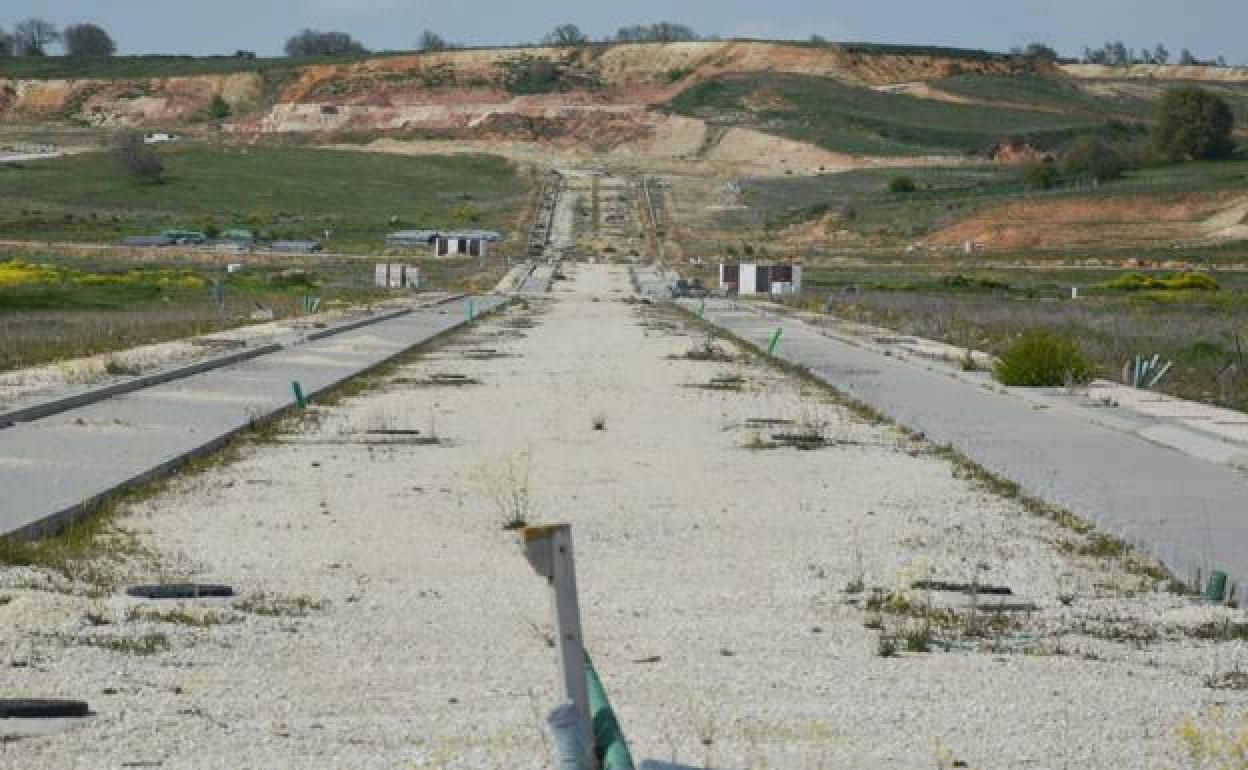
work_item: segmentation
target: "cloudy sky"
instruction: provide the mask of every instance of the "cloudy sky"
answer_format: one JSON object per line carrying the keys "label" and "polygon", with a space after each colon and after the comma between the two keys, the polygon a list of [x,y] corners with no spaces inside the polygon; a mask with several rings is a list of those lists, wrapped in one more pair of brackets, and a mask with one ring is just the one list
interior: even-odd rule
{"label": "cloudy sky", "polygon": [[803,39],[814,33],[838,40],[925,43],[1003,50],[1034,40],[1045,40],[1067,54],[1079,54],[1085,46],[1121,39],[1134,49],[1163,42],[1174,52],[1186,47],[1204,59],[1223,54],[1233,64],[1248,64],[1248,0],[873,0],[853,2],[826,0],[633,0],[622,4],[597,0],[354,0],[4,0],[0,5],[0,27],[37,14],[60,25],[78,21],[96,21],[111,32],[125,53],[229,53],[241,48],[267,55],[279,53],[286,36],[300,28],[337,29],[351,33],[372,49],[410,49],[423,29],[430,28],[455,41],[476,44],[507,43],[538,39],[556,24],[572,21],[597,38],[625,24],[670,20],[688,24],[704,35]]}

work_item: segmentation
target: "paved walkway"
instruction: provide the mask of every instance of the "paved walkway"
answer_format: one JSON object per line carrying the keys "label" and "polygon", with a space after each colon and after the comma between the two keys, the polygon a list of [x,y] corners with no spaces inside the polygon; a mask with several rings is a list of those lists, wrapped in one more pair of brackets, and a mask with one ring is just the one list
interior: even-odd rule
{"label": "paved walkway", "polygon": [[1215,568],[1226,572],[1243,587],[1248,579],[1248,477],[1227,465],[1193,456],[1150,441],[1146,437],[1092,422],[1071,411],[1039,408],[1033,399],[967,382],[917,362],[901,360],[823,334],[806,323],[737,301],[707,300],[705,310],[706,320],[763,349],[778,327],[783,329],[776,356],[805,367],[825,382],[866,403],[901,424],[922,432],[939,445],[949,444],[988,469],[1019,484],[1027,493],[1069,510],[1160,558],[1179,576],[1193,580]]}
{"label": "paved walkway", "polygon": [[293,403],[292,381],[299,381],[307,395],[313,395],[466,321],[470,299],[477,314],[490,311],[506,300],[492,295],[458,300],[230,366],[145,389],[0,430],[0,533],[34,533],[75,515],[84,503],[163,471],[166,467],[225,439],[251,421],[287,408]]}

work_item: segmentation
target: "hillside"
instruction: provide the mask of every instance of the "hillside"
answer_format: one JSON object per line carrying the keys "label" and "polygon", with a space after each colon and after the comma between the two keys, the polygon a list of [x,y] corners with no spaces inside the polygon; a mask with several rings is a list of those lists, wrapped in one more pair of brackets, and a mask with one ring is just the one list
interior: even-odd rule
{"label": "hillside", "polygon": [[[1005,75],[1018,71],[1020,63],[1008,57],[932,49],[886,49],[751,42],[700,42],[583,47],[463,50],[432,54],[389,55],[335,62],[297,65],[289,60],[240,61],[226,58],[206,60],[118,60],[74,67],[67,61],[34,69],[23,62],[0,65],[0,75],[25,70],[26,77],[0,79],[0,123],[60,121],[99,127],[211,127],[213,97],[223,98],[232,112],[223,127],[236,134],[382,132],[426,138],[553,140],[566,136],[573,143],[613,146],[662,135],[666,118],[649,112],[690,87],[720,77],[770,73],[814,78],[858,88],[943,78],[958,73]],[[95,78],[80,75],[116,73],[117,77]],[[140,77],[146,65],[154,76]],[[696,137],[695,151],[706,137]]]}
{"label": "hillside", "polygon": [[[389,54],[336,60],[134,57],[100,61],[11,61],[0,65],[0,83],[0,125],[60,123],[94,128],[157,127],[211,133],[219,128],[241,137],[304,133],[367,142],[379,138],[529,143],[567,150],[641,158],[721,161],[765,173],[847,169],[897,159],[933,156],[942,163],[983,152],[1006,137],[1021,138],[1040,148],[1060,146],[1075,134],[1100,129],[1106,121],[1144,123],[1170,75],[1176,80],[1210,81],[1234,106],[1241,118],[1248,118],[1248,72],[1233,69],[1054,67],[1004,55],[933,48],[736,41],[543,48],[470,49],[426,54]],[[228,117],[213,116],[214,101],[228,106]]]}

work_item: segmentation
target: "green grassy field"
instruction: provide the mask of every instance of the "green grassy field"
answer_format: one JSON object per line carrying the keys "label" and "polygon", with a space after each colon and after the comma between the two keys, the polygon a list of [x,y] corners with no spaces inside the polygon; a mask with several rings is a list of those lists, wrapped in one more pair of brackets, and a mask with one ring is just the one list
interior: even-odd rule
{"label": "green grassy field", "polygon": [[1080,115],[1089,119],[1117,117],[1131,118],[1146,121],[1152,118],[1154,107],[1152,100],[1136,98],[1100,96],[1085,91],[1072,81],[1033,75],[995,76],[971,74],[934,81],[931,85],[943,91],[978,100],[1024,104],[1041,109],[1056,110]]}
{"label": "green grassy field", "polygon": [[1101,129],[1104,115],[1087,112],[1070,114],[949,103],[843,85],[826,78],[770,74],[713,79],[693,86],[673,99],[668,107],[679,114],[705,118],[717,124],[747,126],[812,143],[834,151],[873,155],[976,154],[1004,139],[1017,136],[1041,147],[1061,146],[1077,134]]}
{"label": "green grassy field", "polygon": [[325,249],[357,253],[381,249],[387,232],[404,227],[485,227],[505,232],[513,230],[527,200],[528,182],[508,161],[492,156],[410,157],[305,148],[215,148],[185,146],[162,151],[167,172],[164,184],[141,184],[124,173],[108,152],[21,164],[0,164],[0,239],[115,242],[128,235],[156,233],[169,228],[201,229],[211,221],[221,228],[246,227],[267,236],[284,238],[321,237],[326,229],[335,233]]}

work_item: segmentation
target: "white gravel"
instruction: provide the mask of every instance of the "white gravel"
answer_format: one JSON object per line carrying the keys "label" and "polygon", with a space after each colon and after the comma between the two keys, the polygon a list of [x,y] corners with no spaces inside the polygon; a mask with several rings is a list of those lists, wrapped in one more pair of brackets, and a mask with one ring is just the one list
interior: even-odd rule
{"label": "white gravel", "polygon": [[[554,700],[556,656],[547,645],[549,598],[523,558],[490,492],[529,477],[533,522],[573,522],[587,640],[637,757],[719,768],[930,768],[961,762],[980,768],[1141,768],[1186,766],[1176,729],[1188,718],[1242,724],[1248,692],[1206,688],[1207,675],[1233,667],[1239,648],[1171,633],[1155,641],[1123,642],[1075,633],[1077,618],[1120,618],[1106,627],[1162,629],[1241,615],[1152,591],[1149,581],[1057,546],[1076,536],[961,477],[949,462],[887,426],[868,425],[822,394],[764,366],[675,360],[697,342],[647,306],[622,303],[629,281],[623,267],[578,266],[551,297],[494,318],[396,374],[407,380],[454,372],[479,378],[483,385],[433,388],[394,383],[330,409],[287,440],[253,446],[238,461],[177,481],[122,520],[164,565],[144,577],[229,582],[245,593],[329,603],[300,617],[250,614],[227,600],[186,606],[196,613],[214,606],[229,623],[202,628],[125,619],[128,607],[153,604],[32,589],[30,570],[0,571],[0,665],[7,694],[88,698],[97,715],[70,732],[0,744],[0,766],[19,768],[117,767],[129,762],[160,762],[162,768],[549,768],[538,724]],[[1020,634],[960,641],[965,650],[879,657],[873,619],[895,633],[905,620],[847,605],[849,583],[900,591],[920,577],[967,581],[975,574],[1040,606]],[[845,443],[819,451],[748,450],[743,420],[763,416],[827,422],[827,434]],[[75,643],[83,636],[167,633],[171,650],[141,656]],[[379,425],[437,432],[443,446],[363,446],[352,433]],[[748,379],[745,392],[685,388],[734,371]],[[464,348],[496,348],[508,357],[465,359]],[[518,337],[512,321],[531,316],[537,325]],[[84,623],[89,610],[115,621],[98,627]],[[606,431],[591,430],[596,413],[606,415]]]}

